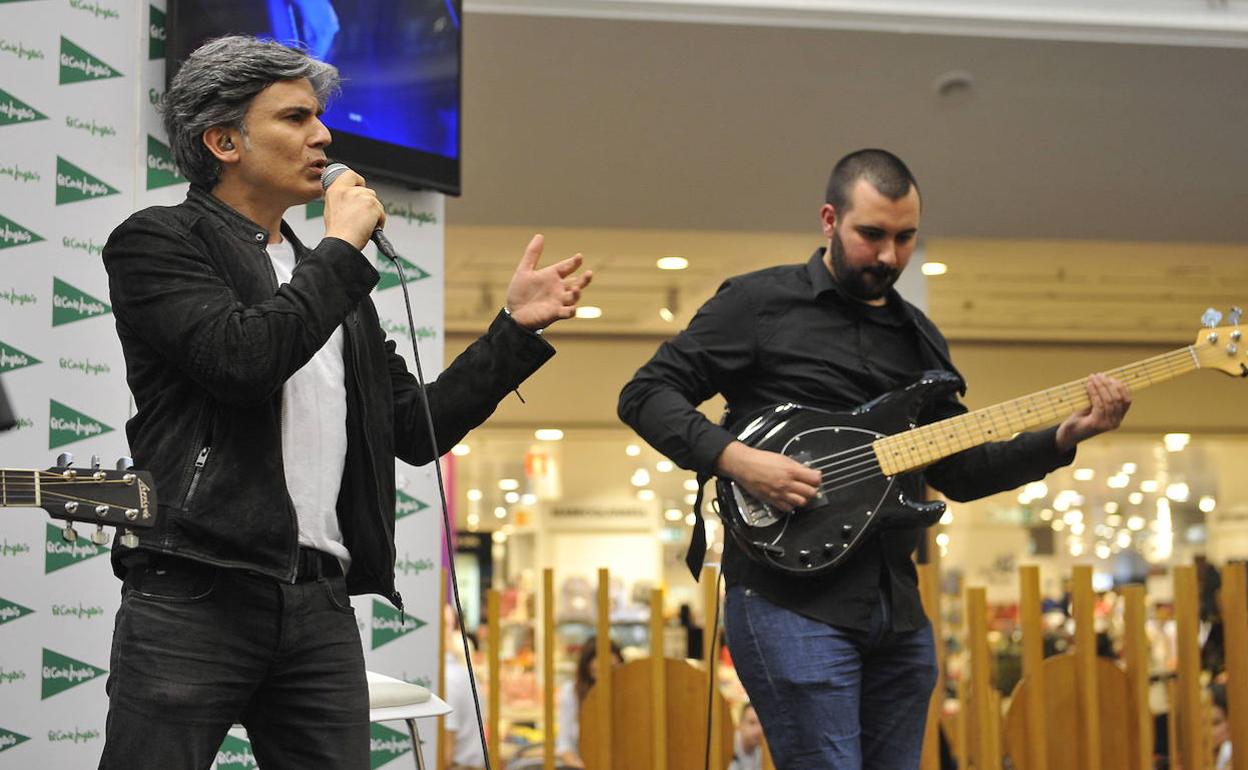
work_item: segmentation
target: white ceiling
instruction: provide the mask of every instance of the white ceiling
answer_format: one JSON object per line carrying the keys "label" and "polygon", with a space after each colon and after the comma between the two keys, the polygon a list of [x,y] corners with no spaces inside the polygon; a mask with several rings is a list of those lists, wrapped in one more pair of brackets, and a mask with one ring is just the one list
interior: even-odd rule
{"label": "white ceiling", "polygon": [[[1248,151],[1248,53],[1246,49],[1012,39],[811,28],[478,13],[470,3],[464,27],[464,196],[447,203],[449,225],[804,232],[811,229],[828,168],[844,152],[864,146],[891,147],[910,163],[925,193],[924,230],[928,236],[1239,242],[1248,241]],[[954,70],[969,73],[973,88],[942,98],[933,83]],[[1228,7],[1241,17],[1242,2]]]}

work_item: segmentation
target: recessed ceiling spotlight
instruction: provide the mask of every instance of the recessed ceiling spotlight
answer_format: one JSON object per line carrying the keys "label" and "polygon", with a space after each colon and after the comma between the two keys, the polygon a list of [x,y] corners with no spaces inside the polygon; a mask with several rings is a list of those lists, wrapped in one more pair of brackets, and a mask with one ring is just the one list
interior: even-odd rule
{"label": "recessed ceiling spotlight", "polygon": [[671,323],[675,318],[673,311],[666,307],[663,307],[659,309],[658,313],[661,319],[666,322]]}
{"label": "recessed ceiling spotlight", "polygon": [[637,456],[641,453],[641,449],[639,445],[635,444],[628,444],[625,448],[625,452],[627,456],[633,457]]}
{"label": "recessed ceiling spotlight", "polygon": [[471,452],[471,448],[468,444],[460,443],[452,447],[451,452],[454,456],[463,456],[467,455]]}
{"label": "recessed ceiling spotlight", "polygon": [[584,305],[577,308],[575,314],[576,318],[591,319],[600,318],[603,314],[601,307],[590,305]]}
{"label": "recessed ceiling spotlight", "polygon": [[923,263],[920,268],[923,275],[930,276],[936,276],[945,275],[948,271],[948,267],[946,263],[935,261]]}
{"label": "recessed ceiling spotlight", "polygon": [[689,263],[685,257],[679,256],[664,256],[657,260],[656,265],[659,269],[672,271],[679,270],[683,270],[687,268]]}
{"label": "recessed ceiling spotlight", "polygon": [[537,440],[546,441],[559,441],[564,437],[564,433],[561,429],[553,428],[544,428],[535,430],[534,436]]}

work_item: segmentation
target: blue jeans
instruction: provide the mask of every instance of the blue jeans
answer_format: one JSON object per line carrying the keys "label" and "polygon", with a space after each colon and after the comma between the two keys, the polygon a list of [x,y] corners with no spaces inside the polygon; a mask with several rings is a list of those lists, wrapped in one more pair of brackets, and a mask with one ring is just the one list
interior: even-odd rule
{"label": "blue jeans", "polygon": [[110,700],[101,770],[202,770],[213,762],[228,729],[237,722],[245,726],[260,769],[368,770],[369,764],[368,695],[359,629],[341,575],[289,584],[235,570],[219,569],[182,560],[167,560],[129,571],[116,621],[107,690]]}
{"label": "blue jeans", "polygon": [[778,607],[750,589],[735,585],[727,591],[725,620],[728,645],[739,676],[761,722],[778,770],[910,770],[919,766],[928,702],[937,677],[931,625],[912,632],[892,632],[888,602],[882,593],[868,632],[840,629]]}

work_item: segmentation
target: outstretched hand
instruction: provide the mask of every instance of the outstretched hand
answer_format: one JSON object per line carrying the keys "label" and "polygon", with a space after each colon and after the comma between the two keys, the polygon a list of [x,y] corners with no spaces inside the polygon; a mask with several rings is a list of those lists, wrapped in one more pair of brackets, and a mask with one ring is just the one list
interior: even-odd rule
{"label": "outstretched hand", "polygon": [[592,279],[592,270],[587,270],[579,275],[574,275],[584,259],[580,253],[544,268],[538,268],[545,238],[537,233],[529,243],[508,287],[506,299],[507,308],[516,322],[529,329],[542,329],[558,320],[573,317],[581,293]]}
{"label": "outstretched hand", "polygon": [[1103,374],[1093,374],[1088,377],[1086,389],[1090,400],[1089,407],[1073,414],[1060,424],[1056,436],[1056,443],[1059,451],[1068,452],[1079,442],[1101,433],[1116,429],[1121,423],[1131,404],[1131,395],[1128,386],[1121,381]]}

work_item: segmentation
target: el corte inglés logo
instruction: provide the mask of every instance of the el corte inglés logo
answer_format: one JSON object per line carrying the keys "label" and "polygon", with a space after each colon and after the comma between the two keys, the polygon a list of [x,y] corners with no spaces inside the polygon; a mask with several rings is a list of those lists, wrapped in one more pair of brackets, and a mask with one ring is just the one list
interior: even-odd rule
{"label": "el corte ingl\u00e9s logo", "polygon": [[0,626],[34,613],[34,610],[2,598],[0,598]]}
{"label": "el corte ingl\u00e9s logo", "polygon": [[408,735],[374,722],[370,727],[370,769],[374,770],[383,766],[412,750],[412,743]]}
{"label": "el corte ingl\u00e9s logo", "polygon": [[46,699],[72,688],[93,680],[103,675],[108,671],[48,649],[43,648],[41,699]]}
{"label": "el corte ingl\u00e9s logo", "polygon": [[373,599],[373,612],[371,620],[371,637],[372,649],[376,649],[425,626],[425,621],[409,616],[404,619],[402,613],[379,600]]}
{"label": "el corte ingl\u00e9s logo", "polygon": [[94,545],[87,537],[79,537],[71,542],[63,539],[61,528],[47,523],[46,528],[45,563],[45,575],[53,572],[82,562],[103,554],[109,553],[108,547]]}
{"label": "el corte ingl\u00e9s logo", "polygon": [[57,155],[56,182],[56,205],[60,205],[117,194],[118,190]]}
{"label": "el corte ingl\u00e9s logo", "polygon": [[40,360],[20,350],[11,346],[0,340],[0,373],[7,372],[41,363]]}
{"label": "el corte ingl\u00e9s logo", "polygon": [[3,752],[29,740],[29,737],[1,728],[0,729],[0,752]]}
{"label": "el corte ingl\u00e9s logo", "polygon": [[84,439],[98,436],[113,430],[113,428],[93,418],[55,400],[50,400],[49,438],[49,449],[55,448]]}
{"label": "el corte ingl\u00e9s logo", "polygon": [[52,322],[53,327],[110,313],[111,306],[64,281],[54,276]]}
{"label": "el corte ingl\u00e9s logo", "polygon": [[147,138],[147,153],[146,157],[147,173],[146,188],[149,190],[182,183],[186,181],[178,172],[170,148],[149,134]]}
{"label": "el corte ingl\u00e9s logo", "polygon": [[258,765],[249,742],[234,736],[227,735],[217,753],[216,761],[218,770],[245,770],[249,768],[257,768]]}
{"label": "el corte ingl\u00e9s logo", "polygon": [[0,214],[0,249],[26,245],[44,240],[41,236]]}
{"label": "el corte ingl\u00e9s logo", "polygon": [[69,0],[70,7],[76,10],[87,12],[93,15],[96,19],[111,20],[115,20],[120,18],[119,12],[112,8],[102,5],[94,0]]}
{"label": "el corte ingl\u00e9s logo", "polygon": [[[418,499],[405,493],[400,490],[396,490],[396,521],[427,509],[429,505]],[[0,371],[4,371],[1,367]]]}
{"label": "el corte ingl\u00e9s logo", "polygon": [[122,73],[86,51],[62,35],[60,51],[60,68],[59,83],[63,85],[81,82],[120,77]]}
{"label": "el corte ingl\u00e9s logo", "polygon": [[27,104],[3,89],[0,89],[0,126],[37,121],[47,119],[46,115]]}
{"label": "el corte ingl\u00e9s logo", "polygon": [[148,56],[149,60],[159,60],[165,57],[166,28],[165,23],[166,13],[153,5],[149,5],[149,49]]}
{"label": "el corte ingl\u00e9s logo", "polygon": [[[376,268],[380,274],[380,278],[376,288],[379,291],[397,287],[400,282],[398,269],[389,259],[379,255],[376,260]],[[406,259],[399,257],[398,261],[402,266],[408,284],[428,278],[432,275]]]}

